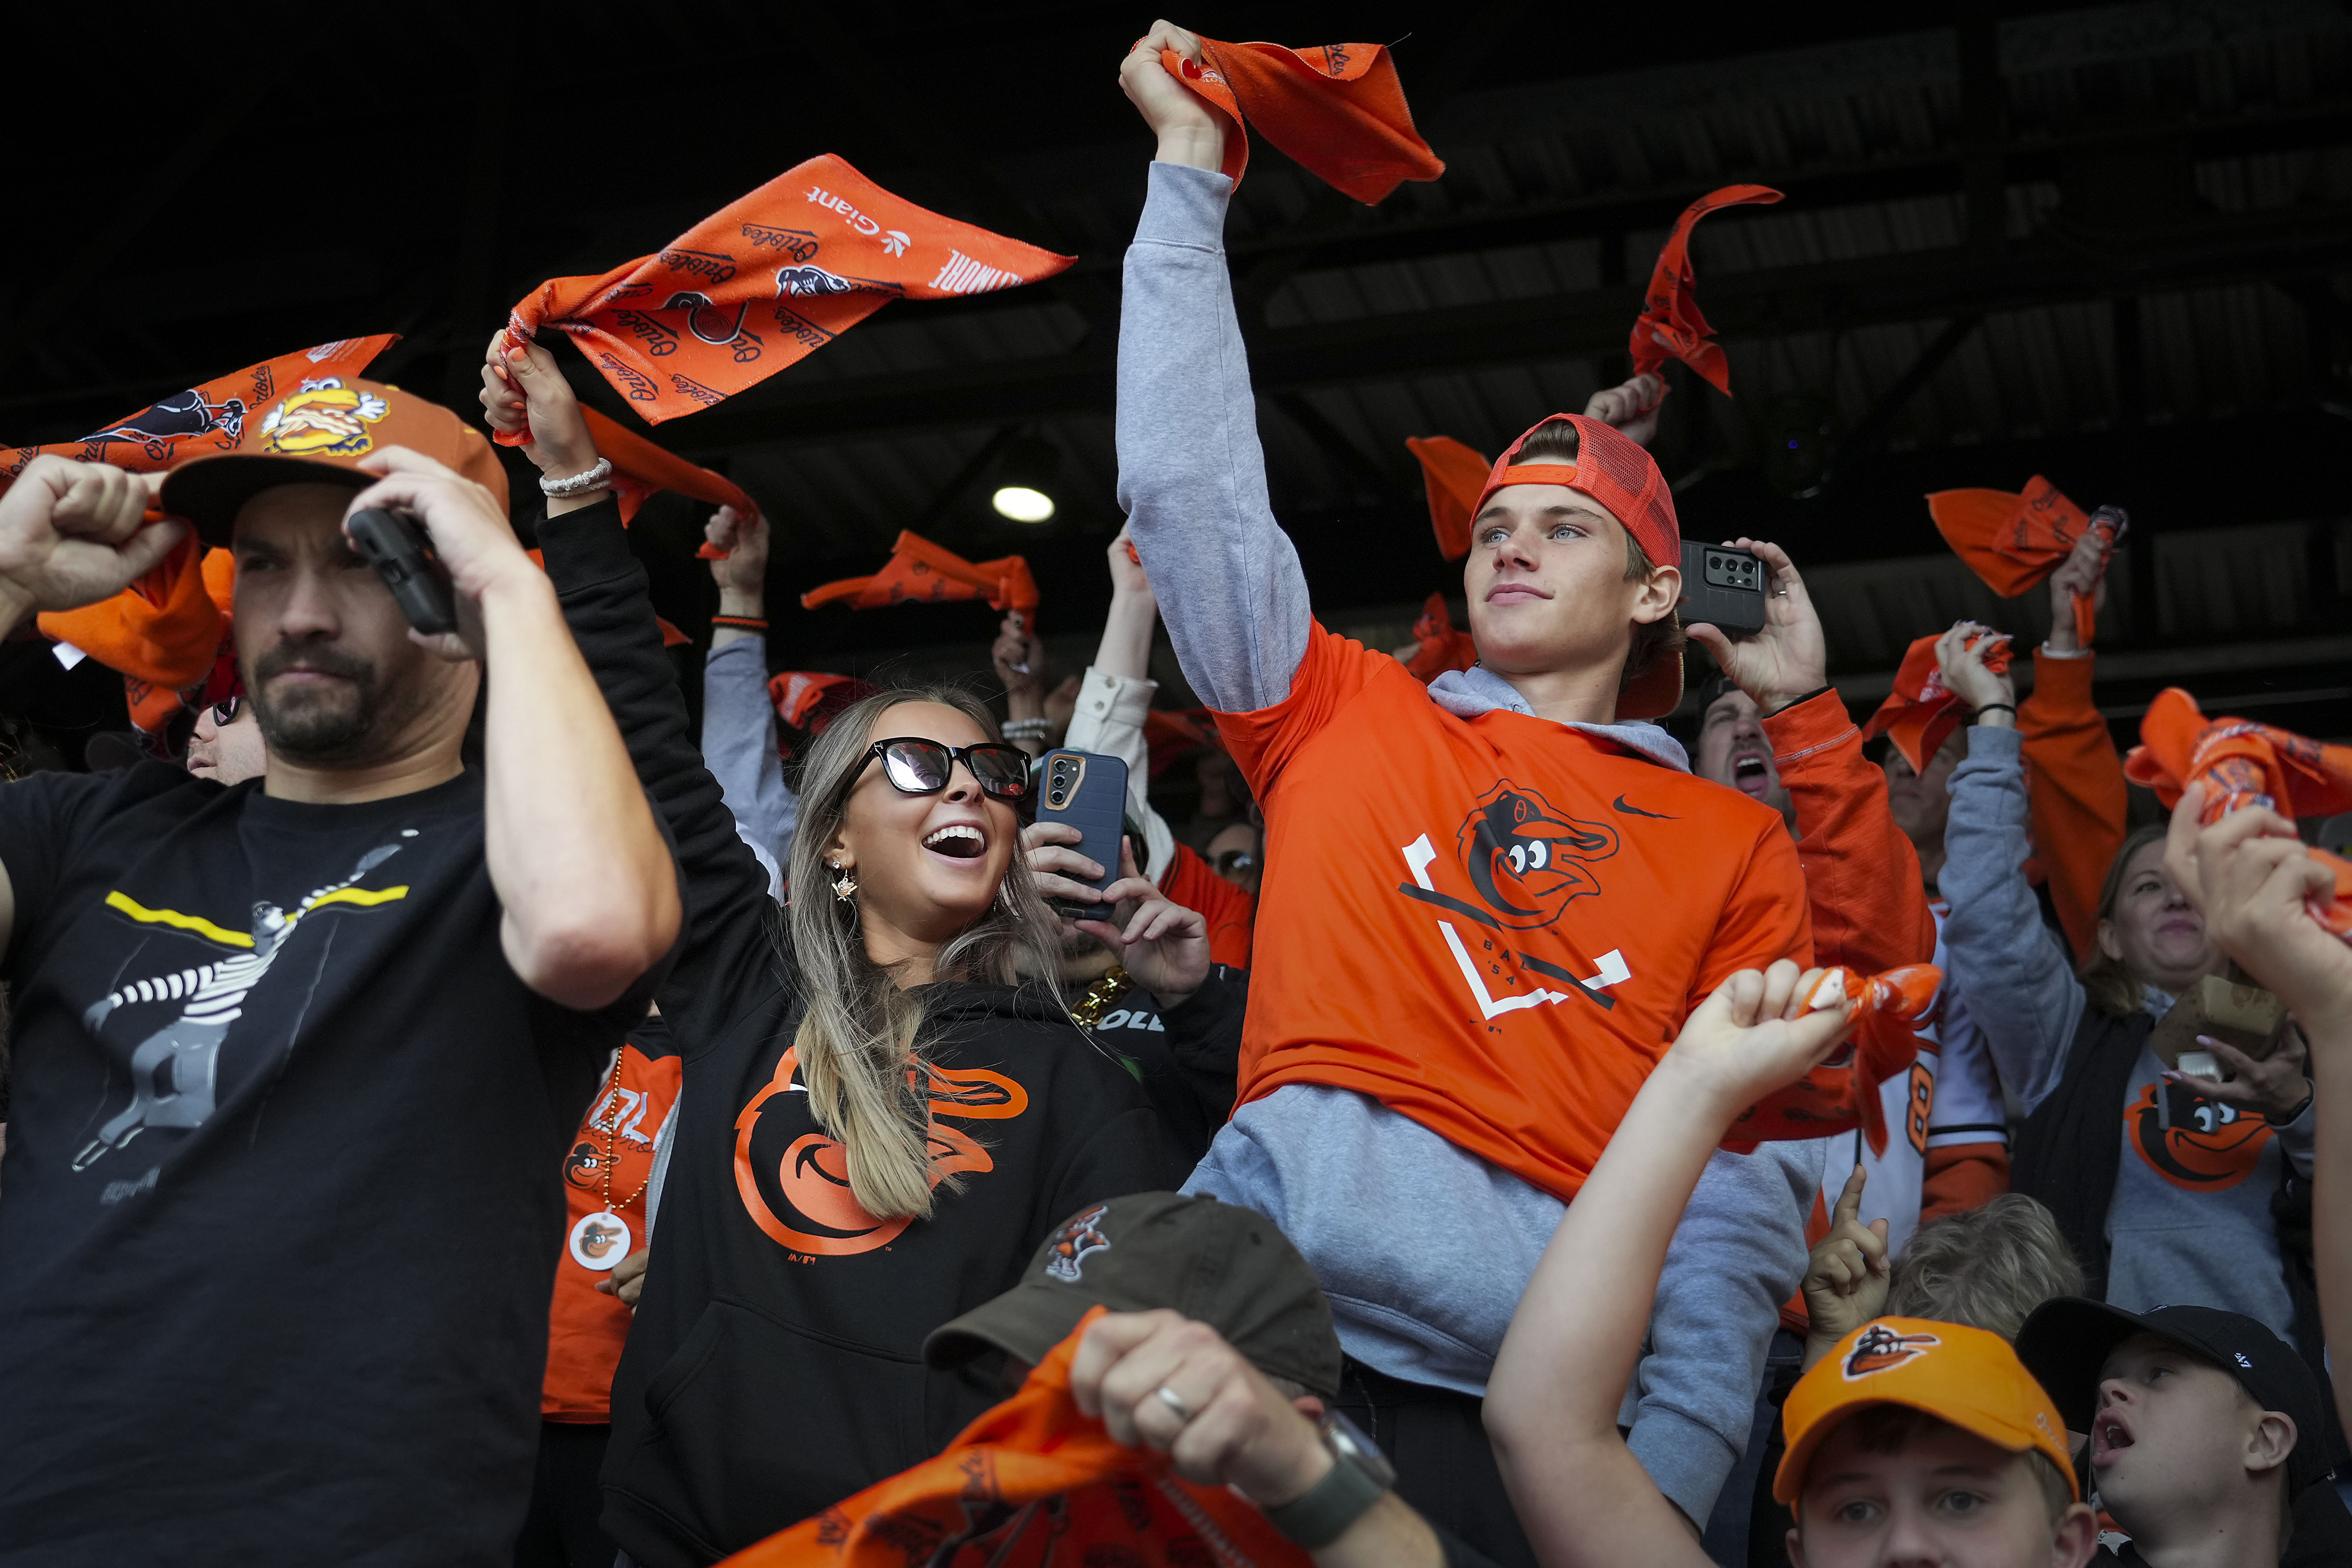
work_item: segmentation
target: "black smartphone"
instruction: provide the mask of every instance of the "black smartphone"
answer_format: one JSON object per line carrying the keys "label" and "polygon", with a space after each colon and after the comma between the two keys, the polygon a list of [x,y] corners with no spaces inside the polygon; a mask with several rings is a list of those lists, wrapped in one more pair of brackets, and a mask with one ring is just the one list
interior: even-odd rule
{"label": "black smartphone", "polygon": [[[1118,878],[1128,782],[1127,765],[1118,758],[1071,750],[1050,751],[1043,760],[1044,785],[1037,804],[1037,821],[1059,821],[1077,829],[1083,836],[1075,848],[1105,868],[1101,876],[1088,883],[1098,894]],[[1068,919],[1108,920],[1115,907],[1108,901],[1083,905],[1055,899],[1051,907]]]}
{"label": "black smartphone", "polygon": [[1735,641],[1756,636],[1766,624],[1766,581],[1769,574],[1763,560],[1746,549],[1685,539],[1682,545],[1682,596],[1677,609],[1683,623],[1712,623]]}
{"label": "black smartphone", "polygon": [[457,630],[455,591],[445,570],[430,550],[424,533],[411,518],[394,511],[369,508],[349,517],[346,528],[361,556],[373,567],[415,629],[430,636]]}

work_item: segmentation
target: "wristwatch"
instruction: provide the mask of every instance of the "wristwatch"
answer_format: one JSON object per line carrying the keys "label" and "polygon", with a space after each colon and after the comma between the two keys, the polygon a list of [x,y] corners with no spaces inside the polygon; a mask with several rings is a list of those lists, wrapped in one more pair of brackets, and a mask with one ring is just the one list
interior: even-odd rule
{"label": "wristwatch", "polygon": [[1374,1443],[1344,1415],[1328,1413],[1318,1424],[1318,1436],[1334,1460],[1333,1467],[1318,1483],[1301,1497],[1286,1505],[1264,1510],[1268,1521],[1289,1541],[1311,1552],[1336,1540],[1395,1484],[1396,1471]]}

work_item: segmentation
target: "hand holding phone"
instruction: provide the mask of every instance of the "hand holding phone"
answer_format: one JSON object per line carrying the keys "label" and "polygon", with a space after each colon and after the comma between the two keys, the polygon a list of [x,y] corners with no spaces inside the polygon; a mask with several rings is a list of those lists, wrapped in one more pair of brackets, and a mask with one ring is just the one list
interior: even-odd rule
{"label": "hand holding phone", "polygon": [[431,552],[423,529],[401,512],[369,508],[352,515],[345,526],[356,549],[377,572],[413,627],[427,636],[453,632],[458,629],[455,592],[447,573]]}
{"label": "hand holding phone", "polygon": [[[1082,880],[1098,894],[1118,879],[1127,786],[1127,765],[1118,758],[1058,748],[1043,758],[1044,787],[1038,798],[1037,821],[1041,823],[1059,821],[1077,830],[1082,839],[1073,847],[1104,868],[1099,877]],[[1055,899],[1051,906],[1066,919],[1108,920],[1114,906],[1108,901],[1081,905]]]}
{"label": "hand holding phone", "polygon": [[1714,624],[1735,642],[1751,638],[1762,632],[1767,621],[1765,563],[1751,551],[1735,547],[1685,539],[1682,546],[1683,596],[1678,607],[1683,622]]}

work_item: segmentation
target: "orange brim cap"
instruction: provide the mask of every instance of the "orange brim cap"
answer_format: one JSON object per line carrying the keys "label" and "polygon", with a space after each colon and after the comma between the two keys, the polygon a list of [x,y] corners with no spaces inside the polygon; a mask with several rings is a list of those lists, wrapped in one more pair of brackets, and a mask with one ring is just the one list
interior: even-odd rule
{"label": "orange brim cap", "polygon": [[1918,1409],[2011,1453],[2042,1452],[2056,1465],[2079,1500],[2080,1494],[2063,1424],[2053,1403],[2005,1341],[1987,1331],[1930,1320],[1883,1317],[1852,1333],[1797,1383],[1784,1404],[1785,1456],[1774,1478],[1773,1497],[1781,1505],[1794,1507],[1819,1448],[1844,1417],[1864,1406],[1890,1404]]}
{"label": "orange brim cap", "polygon": [[490,490],[502,511],[509,502],[505,471],[487,439],[449,410],[397,388],[353,377],[327,377],[311,382],[248,415],[240,442],[233,450],[190,456],[171,468],[158,500],[165,513],[190,520],[205,544],[228,546],[237,513],[247,499],[263,490],[289,484],[323,483],[362,488],[377,477],[359,466],[362,458],[390,446],[408,447]]}

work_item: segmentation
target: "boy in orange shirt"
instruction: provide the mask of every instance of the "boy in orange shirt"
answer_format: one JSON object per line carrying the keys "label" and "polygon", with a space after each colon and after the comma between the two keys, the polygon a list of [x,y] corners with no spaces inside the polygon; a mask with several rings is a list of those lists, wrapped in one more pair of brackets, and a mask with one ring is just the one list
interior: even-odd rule
{"label": "boy in orange shirt", "polygon": [[[1186,1188],[1258,1208],[1279,1222],[1318,1271],[1351,1362],[1340,1406],[1370,1411],[1377,1441],[1449,1455],[1408,1476],[1407,1500],[1494,1556],[1525,1556],[1476,1416],[1493,1356],[1545,1242],[1632,1098],[1693,1007],[1733,971],[1811,956],[1804,887],[1795,851],[1777,812],[1691,776],[1682,747],[1656,726],[1623,720],[1670,712],[1679,695],[1679,536],[1667,487],[1648,455],[1601,421],[1559,414],[1512,444],[1476,507],[1465,581],[1481,666],[1423,685],[1399,664],[1315,624],[1296,555],[1271,516],[1220,231],[1231,183],[1217,172],[1225,127],[1160,65],[1162,45],[1197,61],[1198,40],[1163,23],[1128,57],[1121,81],[1160,138],[1145,212],[1125,265],[1118,419],[1121,499],[1189,682],[1211,706],[1267,819],[1267,850],[1238,1110]],[[1689,1519],[1702,1519],[1746,1440],[1765,1343],[1803,1269],[1802,1218],[1820,1174],[1818,1148],[1804,1161],[1770,1152],[1716,1161],[1679,1240],[1637,1393],[1633,1448]]]}

